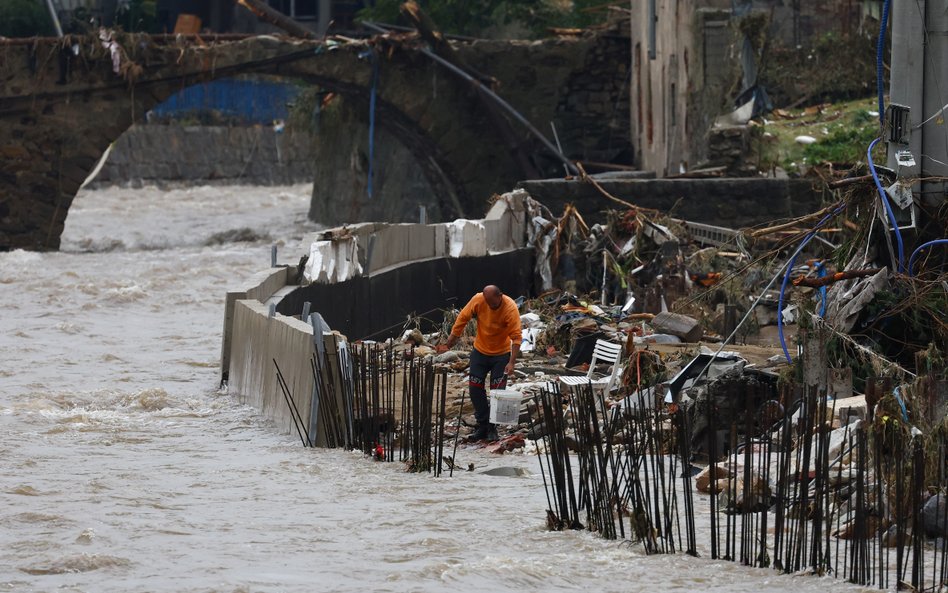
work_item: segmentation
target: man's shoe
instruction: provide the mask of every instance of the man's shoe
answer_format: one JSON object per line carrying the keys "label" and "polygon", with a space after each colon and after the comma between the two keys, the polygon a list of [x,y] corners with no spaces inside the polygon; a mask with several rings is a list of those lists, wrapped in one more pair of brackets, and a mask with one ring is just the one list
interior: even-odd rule
{"label": "man's shoe", "polygon": [[493,442],[499,440],[498,434],[495,425],[490,425],[484,438],[485,441]]}
{"label": "man's shoe", "polygon": [[467,438],[467,442],[474,442],[483,440],[488,437],[489,431],[489,427],[485,425],[479,425]]}

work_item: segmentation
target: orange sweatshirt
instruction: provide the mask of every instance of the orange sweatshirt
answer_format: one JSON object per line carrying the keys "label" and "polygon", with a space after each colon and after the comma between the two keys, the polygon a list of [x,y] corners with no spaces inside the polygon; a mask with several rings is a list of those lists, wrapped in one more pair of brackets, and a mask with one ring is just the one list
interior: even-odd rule
{"label": "orange sweatshirt", "polygon": [[474,344],[475,349],[485,355],[492,356],[503,354],[511,351],[511,341],[519,345],[522,340],[520,316],[517,305],[510,297],[503,295],[501,305],[495,310],[491,309],[480,291],[465,305],[459,314],[451,332],[455,337],[460,337],[466,325],[473,316],[477,321],[477,331]]}

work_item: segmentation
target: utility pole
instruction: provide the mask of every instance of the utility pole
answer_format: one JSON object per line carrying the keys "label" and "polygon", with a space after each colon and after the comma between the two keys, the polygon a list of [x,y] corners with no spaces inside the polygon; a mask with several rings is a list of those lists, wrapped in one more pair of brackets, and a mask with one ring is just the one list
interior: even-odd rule
{"label": "utility pole", "polygon": [[[900,176],[919,177],[948,177],[948,76],[948,13],[943,0],[891,0],[892,47],[890,85],[890,104],[909,107],[908,129],[902,136],[903,143],[888,141],[887,158],[889,167],[898,172],[900,166],[895,154],[900,151],[909,150],[916,165],[907,171],[903,168]],[[925,181],[912,187],[922,203],[939,207],[946,200],[948,185],[943,181]]]}

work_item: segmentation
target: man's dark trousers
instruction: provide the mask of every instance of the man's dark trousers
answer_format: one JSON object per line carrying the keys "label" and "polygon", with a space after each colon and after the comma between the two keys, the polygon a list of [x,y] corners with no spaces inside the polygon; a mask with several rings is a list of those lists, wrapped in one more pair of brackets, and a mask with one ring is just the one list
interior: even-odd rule
{"label": "man's dark trousers", "polygon": [[510,357],[509,352],[500,355],[490,356],[481,353],[475,349],[472,349],[470,360],[470,374],[469,383],[470,395],[473,406],[478,427],[487,427],[489,423],[489,403],[485,389],[486,378],[490,375],[490,389],[502,389],[506,388],[507,378],[504,371]]}

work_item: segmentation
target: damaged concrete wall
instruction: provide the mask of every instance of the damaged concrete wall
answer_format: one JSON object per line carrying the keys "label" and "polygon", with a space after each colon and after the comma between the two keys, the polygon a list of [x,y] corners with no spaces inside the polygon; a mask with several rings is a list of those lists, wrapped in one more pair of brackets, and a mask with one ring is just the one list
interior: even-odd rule
{"label": "damaged concrete wall", "polygon": [[513,297],[532,294],[533,268],[533,249],[525,249],[496,255],[458,258],[442,258],[399,266],[373,276],[354,278],[338,284],[313,284],[297,289],[281,300],[277,311],[287,315],[298,315],[305,302],[311,302],[312,310],[320,312],[329,325],[345,334],[350,340],[383,339],[397,332],[409,316],[421,315],[427,319],[425,325],[429,329],[441,319],[440,309],[462,308],[466,301],[487,284],[495,283]]}
{"label": "damaged concrete wall", "polygon": [[235,310],[237,301],[249,299],[258,302],[263,303],[295,277],[295,269],[288,267],[281,267],[259,272],[248,280],[243,287],[228,291],[225,297],[225,306],[222,339],[221,368],[226,372],[230,365],[231,347],[233,336]]}
{"label": "damaged concrete wall", "polygon": [[[309,417],[308,399],[312,389],[312,375],[308,364],[313,348],[313,327],[298,319],[306,302],[334,328],[352,339],[383,338],[399,332],[408,315],[423,315],[431,324],[440,321],[440,309],[459,307],[487,284],[496,283],[512,296],[532,294],[534,253],[526,244],[525,192],[512,192],[497,200],[483,219],[431,225],[369,223],[324,231],[313,236],[314,252],[320,243],[355,247],[325,251],[334,255],[343,254],[351,261],[320,260],[317,271],[308,262],[305,274],[324,279],[304,286],[294,286],[299,270],[290,265],[261,272],[240,289],[227,293],[222,344],[222,378],[228,382],[229,391],[247,403],[255,406],[287,432],[293,431],[292,419],[277,383],[272,359],[276,357],[303,417]],[[338,277],[334,270],[341,268],[355,271]],[[269,317],[269,304],[275,305],[276,315]],[[451,256],[454,252],[467,254],[461,257]],[[452,234],[451,226],[461,229]]]}
{"label": "damaged concrete wall", "polygon": [[[309,361],[314,350],[312,325],[298,319],[304,302],[310,302],[329,324],[352,340],[374,337],[379,340],[398,332],[408,313],[414,312],[438,321],[438,313],[430,310],[461,306],[487,283],[495,282],[513,295],[530,294],[532,285],[533,250],[525,249],[496,255],[462,258],[442,258],[397,266],[379,274],[351,279],[340,283],[314,284],[296,289],[280,300],[275,316],[269,317],[269,306],[249,294],[245,299],[228,300],[233,312],[225,326],[225,337],[231,340],[223,349],[222,366],[229,391],[243,403],[253,406],[287,434],[295,430],[288,406],[278,385],[273,359],[277,360],[301,416],[309,419],[313,380]],[[262,284],[257,295],[267,301],[273,295]]]}

